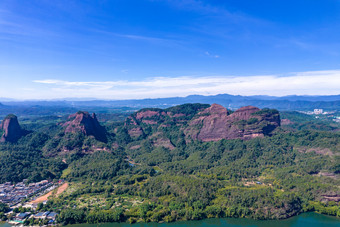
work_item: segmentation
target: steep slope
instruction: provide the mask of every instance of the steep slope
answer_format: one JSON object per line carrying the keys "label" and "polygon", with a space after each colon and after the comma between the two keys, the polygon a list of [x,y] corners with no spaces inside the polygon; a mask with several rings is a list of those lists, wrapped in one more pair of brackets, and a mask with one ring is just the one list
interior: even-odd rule
{"label": "steep slope", "polygon": [[105,128],[100,125],[96,117],[95,113],[92,114],[92,117],[88,112],[82,111],[78,111],[77,113],[73,114],[68,117],[68,121],[63,124],[63,127],[65,127],[65,134],[68,133],[80,132],[87,136],[93,136],[98,140],[103,142],[107,142],[106,132]]}
{"label": "steep slope", "polygon": [[2,122],[1,127],[0,127],[4,132],[0,140],[0,142],[16,142],[23,136],[27,134],[27,131],[22,129],[19,124],[16,116],[12,114],[10,114],[6,116]]}
{"label": "steep slope", "polygon": [[278,110],[262,109],[256,107],[250,106],[243,107],[232,113],[222,106],[217,104],[208,105],[198,104],[185,104],[167,109],[143,109],[130,116],[126,121],[125,125],[130,136],[134,138],[161,135],[165,128],[182,131],[188,139],[204,141],[217,141],[223,139],[249,139],[257,137],[263,137],[270,134],[276,127],[280,126],[280,118]]}
{"label": "steep slope", "polygon": [[228,111],[223,107],[217,104],[213,104],[211,107],[199,113],[197,117],[190,122],[189,126],[186,130],[186,135],[191,137],[193,139],[197,139],[203,141],[217,141],[223,139],[234,139],[238,138],[243,139],[249,139],[257,137],[263,137],[270,134],[276,127],[280,126],[280,117],[278,111],[266,109],[261,110],[257,107],[249,106],[243,107],[228,115]]}
{"label": "steep slope", "polygon": [[153,146],[169,148],[171,151],[174,147],[174,143],[176,143],[179,138],[173,138],[172,134],[183,134],[183,130],[188,126],[188,122],[198,113],[211,106],[207,104],[197,104],[187,104],[176,106],[170,108],[164,109],[151,108],[145,109],[138,111],[127,118],[125,122],[124,126],[128,133],[131,138],[135,140],[146,138],[150,141]]}
{"label": "steep slope", "polygon": [[67,155],[71,153],[77,152],[88,153],[92,153],[98,150],[106,150],[107,140],[108,142],[106,129],[100,125],[95,114],[90,115],[88,112],[82,111],[78,111],[78,112],[69,116],[66,122],[62,123],[58,123],[55,127],[55,132],[50,135],[52,137],[48,141],[43,148],[44,155],[46,156]]}

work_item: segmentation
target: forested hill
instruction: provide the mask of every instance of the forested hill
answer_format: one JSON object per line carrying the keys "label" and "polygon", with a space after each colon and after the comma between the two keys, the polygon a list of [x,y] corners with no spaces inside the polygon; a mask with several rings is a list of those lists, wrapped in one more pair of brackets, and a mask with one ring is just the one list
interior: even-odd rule
{"label": "forested hill", "polygon": [[98,115],[82,111],[74,112],[71,116],[22,119],[18,117],[21,128],[30,132],[14,142],[7,141],[0,144],[0,183],[9,181],[17,182],[27,178],[30,183],[45,179],[52,180],[65,179],[71,186],[58,198],[51,198],[47,204],[41,207],[41,211],[53,210],[60,213],[59,221],[65,224],[82,223],[80,222],[94,223],[114,221],[156,221],[193,220],[216,217],[249,217],[259,219],[271,219],[286,218],[304,212],[315,211],[340,217],[339,203],[340,199],[340,144],[339,123],[294,112],[281,113],[274,109],[260,109],[251,105],[232,111],[217,104],[187,104],[163,109],[151,108],[139,110],[121,121],[121,115],[112,114]]}
{"label": "forested hill", "polygon": [[[128,133],[132,137],[137,138],[141,136],[149,136],[161,138],[164,130],[173,131],[180,131],[186,140],[217,141],[223,139],[234,139],[238,138],[245,139],[249,139],[257,137],[263,137],[271,134],[274,129],[280,126],[280,118],[278,110],[265,109],[261,110],[259,108],[251,106],[242,107],[234,112],[229,111],[221,105],[215,104],[210,105],[194,104],[185,104],[163,110],[159,109],[143,109],[128,117],[125,123]],[[155,133],[148,135],[149,130],[158,132],[156,137]],[[165,142],[166,135],[163,139]]]}

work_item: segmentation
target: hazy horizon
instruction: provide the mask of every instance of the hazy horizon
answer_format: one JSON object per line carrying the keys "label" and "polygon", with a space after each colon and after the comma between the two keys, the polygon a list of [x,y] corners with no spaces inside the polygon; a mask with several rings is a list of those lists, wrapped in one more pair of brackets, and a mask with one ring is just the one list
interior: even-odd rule
{"label": "hazy horizon", "polygon": [[[217,96],[220,95],[230,95],[232,94],[222,93],[224,94],[208,95],[201,95],[197,94],[182,96],[175,96],[159,98],[152,98],[120,99],[114,99],[106,98],[108,99],[103,98],[103,99],[91,97],[84,97],[80,98],[72,97],[59,98],[51,99],[17,99],[4,97],[0,97],[0,102],[6,103],[9,102],[36,102],[43,101],[41,102],[50,101],[52,102],[57,101],[55,102],[64,101],[72,102],[83,101],[122,101],[127,100],[125,101],[134,100],[163,99],[181,98],[185,98],[194,96],[211,97]],[[277,98],[278,99],[288,97],[286,98],[293,97],[309,98],[314,97],[334,97],[332,96],[340,97],[340,94],[336,94],[334,95],[287,95],[281,96],[259,95],[251,95],[247,96],[237,95],[233,95],[231,96],[252,97],[258,97],[265,98],[263,97],[273,98]]]}

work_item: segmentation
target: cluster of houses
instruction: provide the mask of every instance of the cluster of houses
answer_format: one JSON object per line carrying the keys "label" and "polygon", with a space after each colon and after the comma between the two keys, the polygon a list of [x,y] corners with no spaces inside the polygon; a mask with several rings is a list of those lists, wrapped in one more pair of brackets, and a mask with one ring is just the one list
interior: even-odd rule
{"label": "cluster of houses", "polygon": [[[52,190],[57,186],[47,180],[34,183],[27,184],[27,180],[23,180],[23,181],[16,184],[12,184],[9,182],[0,185],[0,202],[5,203],[9,205],[11,209],[8,213],[4,214],[8,217],[12,216],[8,222],[13,225],[22,225],[26,219],[34,219],[43,220],[48,222],[48,224],[55,224],[56,218],[58,214],[54,212],[34,212],[37,206],[35,203],[27,202],[23,206],[25,208],[31,208],[29,212],[18,213],[13,216],[14,210],[22,205],[22,200],[30,197],[30,200],[36,196],[40,193],[46,193],[46,191]],[[61,179],[58,183],[59,184],[64,182]]]}
{"label": "cluster of houses", "polygon": [[340,111],[329,111],[327,112],[322,109],[315,109],[312,111],[296,111],[298,112],[309,115],[318,115],[314,117],[317,119],[321,118],[320,117],[320,115],[325,115],[326,118],[334,121],[340,123]]}
{"label": "cluster of houses", "polygon": [[31,212],[20,213],[16,215],[15,219],[11,222],[9,223],[15,224],[19,223],[23,223],[24,220],[33,218],[36,219],[46,219],[48,220],[48,224],[54,224],[57,216],[58,214],[54,212],[50,212],[46,211],[48,212],[40,212],[36,214],[32,214]]}
{"label": "cluster of houses", "polygon": [[52,184],[52,183],[45,180],[35,183],[31,183],[27,185],[25,184],[27,180],[22,181],[24,182],[20,182],[14,185],[11,184],[11,182],[3,183],[5,184],[0,184],[0,202],[5,203],[11,206],[16,204],[20,202],[24,199],[33,195],[53,185]]}

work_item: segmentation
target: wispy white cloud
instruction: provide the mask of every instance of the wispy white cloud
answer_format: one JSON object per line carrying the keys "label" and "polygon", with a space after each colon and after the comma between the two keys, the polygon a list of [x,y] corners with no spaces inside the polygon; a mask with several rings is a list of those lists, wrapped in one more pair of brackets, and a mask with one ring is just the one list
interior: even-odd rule
{"label": "wispy white cloud", "polygon": [[[237,24],[241,23],[246,22],[253,24],[257,24],[266,25],[272,24],[271,22],[258,18],[252,16],[242,12],[239,10],[234,12],[222,6],[217,4],[209,3],[209,1],[193,0],[168,0],[167,2],[174,7],[180,10],[191,11],[196,12],[204,16],[208,16],[221,19],[222,20],[226,20],[229,22]],[[157,0],[150,0],[155,1]]]}
{"label": "wispy white cloud", "polygon": [[159,42],[170,41],[167,39],[159,38],[146,36],[136,35],[127,34],[123,34],[113,33],[117,36],[130,39],[145,41],[152,42]]}
{"label": "wispy white cloud", "polygon": [[44,89],[48,90],[50,98],[77,97],[93,97],[105,99],[133,99],[184,96],[195,94],[210,95],[225,93],[237,95],[272,95],[276,96],[293,95],[331,95],[340,94],[340,70],[331,70],[327,71],[317,71],[292,73],[286,76],[278,75],[237,76],[199,77],[160,77],[150,78],[146,80],[138,81],[119,80],[115,81],[105,81],[101,82],[97,81],[85,82],[79,81],[49,80],[35,80],[33,82],[45,85]]}
{"label": "wispy white cloud", "polygon": [[39,37],[54,36],[52,37],[60,36],[55,32],[53,32],[51,28],[51,24],[46,23],[45,21],[41,20],[31,17],[19,14],[12,10],[0,9],[0,38],[6,38],[8,35],[12,40],[15,37]]}
{"label": "wispy white cloud", "polygon": [[206,50],[205,55],[212,58],[219,58],[220,56],[219,55],[211,54],[211,53],[207,51]]}

